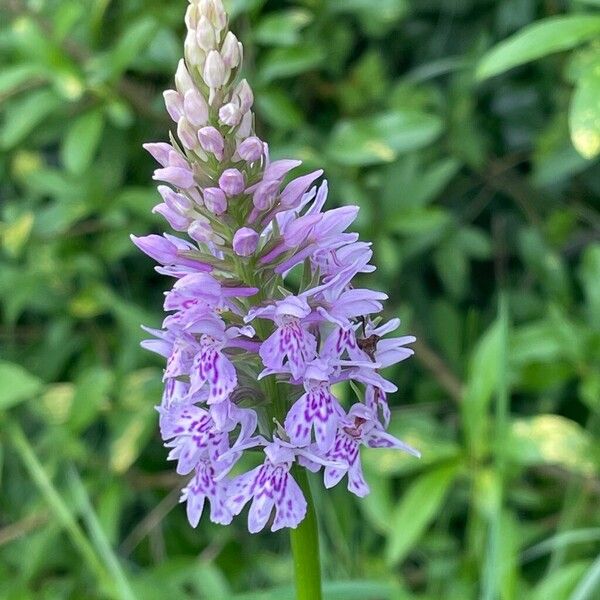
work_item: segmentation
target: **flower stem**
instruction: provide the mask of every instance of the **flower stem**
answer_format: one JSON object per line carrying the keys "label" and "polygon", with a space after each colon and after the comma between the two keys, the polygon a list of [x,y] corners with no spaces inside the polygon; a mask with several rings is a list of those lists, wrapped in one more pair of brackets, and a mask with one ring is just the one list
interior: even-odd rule
{"label": "flower stem", "polygon": [[292,475],[301,488],[307,502],[307,512],[303,521],[294,529],[290,529],[290,534],[295,576],[296,600],[322,600],[319,548],[318,526],[308,479],[305,470],[294,465]]}

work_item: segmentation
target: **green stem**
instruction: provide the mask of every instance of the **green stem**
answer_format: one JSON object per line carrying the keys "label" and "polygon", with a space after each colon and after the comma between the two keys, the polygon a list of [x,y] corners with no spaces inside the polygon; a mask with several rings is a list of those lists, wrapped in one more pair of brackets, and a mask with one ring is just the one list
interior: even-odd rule
{"label": "green stem", "polygon": [[304,469],[294,466],[292,470],[292,475],[301,488],[307,502],[307,513],[304,519],[296,529],[290,529],[290,534],[295,576],[296,600],[322,600],[318,531],[318,526],[308,479]]}

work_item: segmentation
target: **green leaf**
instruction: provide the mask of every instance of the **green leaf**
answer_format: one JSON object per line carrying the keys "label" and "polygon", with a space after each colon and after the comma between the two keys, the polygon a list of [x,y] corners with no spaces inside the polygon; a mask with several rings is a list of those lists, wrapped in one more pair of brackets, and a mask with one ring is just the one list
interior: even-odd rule
{"label": "green leaf", "polygon": [[569,113],[569,123],[571,139],[575,148],[585,159],[594,159],[600,152],[600,62],[592,69],[584,73],[578,81],[571,102]]}
{"label": "green leaf", "polygon": [[483,56],[478,65],[476,73],[477,78],[481,80],[494,76],[514,67],[543,57],[549,54],[570,49],[600,35],[600,16],[590,15],[571,15],[552,17],[535,23],[525,28],[499,44]]}
{"label": "green leaf", "polygon": [[386,558],[389,565],[395,565],[402,561],[420,538],[440,508],[445,496],[457,473],[457,466],[453,464],[439,467],[422,475],[414,481],[404,494],[391,519],[389,536],[385,552]]}
{"label": "green leaf", "polygon": [[512,461],[517,464],[527,466],[547,464],[552,465],[558,465],[571,471],[586,476],[593,476],[596,471],[596,467],[593,458],[593,442],[588,433],[576,422],[561,416],[552,414],[543,414],[528,418],[515,419],[512,423],[509,435],[510,442],[507,447],[507,452]]}
{"label": "green leaf", "polygon": [[[403,600],[408,597],[401,592],[396,584],[379,581],[357,580],[332,582],[323,582],[324,600]],[[230,600],[294,600],[296,596],[293,588],[286,586],[260,592],[253,592],[233,595]]]}
{"label": "green leaf", "polygon": [[132,24],[128,24],[126,29],[111,53],[111,61],[113,69],[113,74],[123,72],[138,56],[150,42],[156,32],[158,25],[154,17],[144,16]]}
{"label": "green leaf", "polygon": [[386,21],[397,17],[403,12],[406,7],[406,0],[380,0],[377,4],[377,10],[373,11],[373,4],[372,0],[329,0],[326,4],[328,10],[335,13],[348,12],[369,13],[372,19],[379,21]]}
{"label": "green leaf", "polygon": [[307,45],[288,47],[282,47],[271,50],[266,56],[260,67],[258,75],[261,83],[268,83],[274,80],[282,78],[296,76],[307,71],[314,69],[320,65],[325,58],[326,54],[321,46],[312,45]]}
{"label": "green leaf", "polygon": [[68,482],[76,504],[89,533],[89,537],[94,547],[98,557],[102,560],[113,581],[119,597],[124,600],[136,600],[136,596],[131,588],[130,583],[124,570],[101,525],[88,494],[78,473],[74,467],[70,467],[67,472]]}
{"label": "green leaf", "polygon": [[592,564],[586,572],[568,600],[591,600],[597,597],[600,590],[600,557],[598,557]]}
{"label": "green leaf", "polygon": [[575,529],[559,533],[544,540],[526,549],[523,553],[521,559],[525,563],[535,560],[545,555],[553,553],[558,550],[569,547],[575,544],[582,544],[600,541],[600,527]]}
{"label": "green leaf", "polygon": [[252,12],[260,8],[267,0],[230,0],[226,4],[227,9],[231,20],[235,19],[239,15]]}
{"label": "green leaf", "polygon": [[450,221],[450,214],[446,209],[434,206],[421,209],[397,210],[392,218],[386,225],[390,231],[404,235],[417,237],[420,236],[424,237],[439,231],[447,225]]}
{"label": "green leaf", "polygon": [[0,146],[4,149],[11,149],[19,143],[50,115],[56,111],[63,102],[54,92],[48,89],[42,89],[30,93],[12,102],[5,112],[4,126],[0,132]]}
{"label": "green leaf", "polygon": [[2,361],[0,364],[0,409],[5,410],[23,401],[30,399],[39,392],[43,385],[42,381],[19,365],[13,363]]}
{"label": "green leaf", "polygon": [[97,416],[99,411],[104,407],[108,406],[108,395],[112,385],[114,376],[110,370],[97,365],[80,372],[76,381],[76,387],[72,410],[68,423],[69,427],[76,431],[80,431],[89,425]]}
{"label": "green leaf", "polygon": [[[369,481],[370,492],[367,496],[363,498],[359,504],[361,512],[367,520],[377,531],[383,535],[387,535],[389,528],[390,519],[393,511],[392,496],[392,482],[389,477],[381,476],[376,476],[370,477],[369,473],[375,471],[365,467],[366,477]],[[401,453],[396,452],[397,456]]]}
{"label": "green leaf", "polygon": [[34,222],[34,214],[29,211],[19,216],[14,222],[8,223],[0,227],[0,238],[2,241],[2,245],[11,256],[19,256],[29,238]]}
{"label": "green leaf", "polygon": [[61,150],[61,155],[63,163],[68,170],[75,174],[81,174],[89,167],[96,152],[100,140],[103,127],[103,113],[99,110],[92,110],[82,115],[73,122],[66,133]]}
{"label": "green leaf", "polygon": [[567,600],[581,578],[589,567],[590,563],[586,561],[577,561],[564,566],[546,576],[532,591],[529,595],[529,600]]}
{"label": "green leaf", "polygon": [[433,255],[433,261],[436,267],[438,275],[450,295],[454,298],[461,299],[466,291],[469,273],[469,262],[465,252],[456,242],[456,238],[451,238],[441,243]]}
{"label": "green leaf", "polygon": [[579,278],[582,284],[585,294],[587,302],[586,307],[588,314],[588,319],[590,326],[600,329],[600,324],[597,317],[600,313],[600,243],[595,243],[588,246],[584,253],[579,271]]}
{"label": "green leaf", "polygon": [[87,564],[91,573],[95,574],[101,593],[105,594],[113,588],[113,584],[93,546],[82,530],[78,523],[71,504],[59,493],[50,477],[48,472],[37,456],[32,446],[19,425],[15,423],[10,423],[8,430],[11,440],[17,454],[26,468],[31,478],[51,510],[57,523],[61,525],[69,536],[74,547],[81,555],[83,562]]}
{"label": "green leaf", "polygon": [[45,74],[43,68],[34,64],[26,63],[3,68],[0,74],[0,97],[10,94],[21,86],[33,80],[43,79]]}
{"label": "green leaf", "polygon": [[300,42],[300,31],[312,21],[312,14],[306,10],[300,9],[289,9],[268,13],[260,22],[254,33],[254,36],[257,42],[267,45],[278,46],[291,46]]}
{"label": "green leaf", "polygon": [[122,410],[113,411],[109,463],[111,469],[117,473],[124,473],[137,459],[154,429],[156,421],[156,413],[153,407],[160,397],[160,378],[155,369],[142,369],[129,374],[122,385],[121,396]]}
{"label": "green leaf", "polygon": [[135,62],[150,43],[158,28],[158,24],[154,18],[149,16],[143,16],[133,23],[128,25],[111,51],[103,55],[97,55],[89,67],[93,75],[91,79],[95,83],[103,82],[109,79],[116,79]]}
{"label": "green leaf", "polygon": [[502,328],[500,320],[496,320],[479,340],[472,354],[469,367],[469,374],[461,407],[463,414],[464,426],[471,445],[475,447],[476,451],[482,452],[482,445],[486,443],[485,433],[487,412],[493,393],[499,382],[500,365],[502,360],[503,344]]}
{"label": "green leaf", "polygon": [[408,154],[402,159],[386,168],[384,177],[385,185],[382,199],[385,205],[386,212],[391,217],[396,215],[400,205],[404,208],[418,208],[430,203],[438,197],[458,172],[460,164],[457,160],[450,158],[443,159],[427,167],[421,164],[416,154]]}
{"label": "green leaf", "polygon": [[343,165],[362,166],[395,161],[400,153],[412,151],[422,148],[436,139],[442,131],[442,122],[437,116],[415,111],[397,111],[370,117],[344,121],[338,124],[332,133],[326,150],[333,160]]}
{"label": "green leaf", "polygon": [[283,130],[291,130],[302,126],[303,122],[303,116],[301,112],[298,108],[292,101],[287,93],[278,88],[267,88],[262,90],[256,101],[257,109],[260,116],[263,121]]}

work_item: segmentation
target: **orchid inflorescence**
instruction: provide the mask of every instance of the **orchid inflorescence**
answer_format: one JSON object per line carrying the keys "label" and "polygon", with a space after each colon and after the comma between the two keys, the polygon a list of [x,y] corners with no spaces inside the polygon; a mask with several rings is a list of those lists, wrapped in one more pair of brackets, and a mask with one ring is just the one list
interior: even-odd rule
{"label": "orchid inflorescence", "polygon": [[[399,327],[398,318],[382,324],[372,316],[382,311],[386,294],[351,286],[356,274],[373,272],[371,246],[346,231],[359,210],[353,205],[324,211],[328,182],[312,185],[323,174],[320,169],[284,183],[288,174],[302,163],[297,160],[270,160],[268,146],[254,134],[253,92],[245,79],[238,80],[243,54],[242,45],[228,29],[228,20],[221,0],[192,0],[186,12],[185,58],[178,63],[174,89],[164,92],[167,111],[177,126],[177,138],[144,146],[161,166],[154,174],[163,202],[154,208],[175,231],[187,234],[187,239],[168,234],[131,237],[137,246],[160,264],[156,271],[176,279],[172,289],[166,293],[164,307],[168,314],[160,330],[145,328],[155,337],[142,345],[166,358],[164,396],[158,408],[161,434],[180,475],[193,474],[182,494],[190,524],[197,526],[207,499],[212,522],[227,524],[251,501],[247,525],[252,533],[263,529],[275,509],[271,530],[297,526],[306,514],[307,502],[291,471],[293,465],[316,472],[323,468],[325,487],[331,488],[347,475],[348,490],[361,497],[370,492],[361,471],[359,447],[397,448],[418,456],[418,452],[385,431],[391,417],[385,396],[397,388],[377,371],[412,356],[413,336],[382,338]],[[264,462],[248,472],[232,477],[230,472],[246,450],[264,450]],[[349,381],[360,399],[346,411],[332,391],[333,384]]]}

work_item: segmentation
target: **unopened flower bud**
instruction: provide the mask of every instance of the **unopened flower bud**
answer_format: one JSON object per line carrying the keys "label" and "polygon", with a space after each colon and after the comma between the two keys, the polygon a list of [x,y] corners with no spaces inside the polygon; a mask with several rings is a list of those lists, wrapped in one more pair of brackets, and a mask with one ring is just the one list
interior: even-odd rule
{"label": "unopened flower bud", "polygon": [[184,116],[178,121],[177,130],[177,134],[183,145],[187,149],[192,150],[198,146],[198,140],[196,132],[194,128],[188,120]]}
{"label": "unopened flower bud", "polygon": [[239,99],[240,106],[240,110],[243,114],[249,111],[253,104],[254,98],[252,90],[246,79],[242,79],[236,87],[234,91],[234,95]]}
{"label": "unopened flower bud", "polygon": [[233,238],[233,251],[239,256],[247,257],[254,253],[258,245],[259,239],[259,234],[251,228],[243,227],[236,231]]}
{"label": "unopened flower bud", "polygon": [[189,219],[175,212],[164,203],[162,203],[153,208],[152,212],[162,215],[174,230],[179,231],[186,231],[189,225]]}
{"label": "unopened flower bud", "polygon": [[253,196],[253,203],[256,209],[261,210],[268,210],[273,204],[279,189],[280,183],[278,180],[267,180],[261,182],[256,189]]}
{"label": "unopened flower bud", "polygon": [[198,189],[196,187],[192,188],[186,189],[186,193],[189,198],[197,205],[199,206],[203,206],[203,199],[201,194]]}
{"label": "unopened flower bud", "polygon": [[251,136],[242,141],[237,148],[237,152],[242,159],[248,162],[254,162],[258,160],[263,156],[264,150],[263,142],[257,136]]}
{"label": "unopened flower bud", "polygon": [[226,26],[227,22],[227,18],[223,4],[221,0],[199,0],[199,9],[200,13],[208,17],[215,28],[218,32],[222,31]]}
{"label": "unopened flower bud", "polygon": [[193,240],[202,243],[208,243],[214,240],[214,233],[209,221],[205,216],[200,216],[192,222],[188,229],[188,233]]}
{"label": "unopened flower bud", "polygon": [[138,237],[130,234],[130,238],[136,246],[146,254],[161,264],[170,264],[174,262],[178,259],[177,248],[173,243],[161,236],[154,234]]}
{"label": "unopened flower bud", "polygon": [[143,144],[143,148],[163,167],[167,166],[169,163],[169,157],[170,153],[173,149],[171,145],[162,141],[157,143],[147,143]]}
{"label": "unopened flower bud", "polygon": [[167,186],[159,185],[157,188],[165,203],[170,209],[183,216],[185,216],[192,207],[192,203],[190,199],[176,192]]}
{"label": "unopened flower bud", "polygon": [[235,196],[241,193],[245,188],[245,179],[243,174],[237,168],[225,169],[219,179],[219,187],[224,191],[227,196]]}
{"label": "unopened flower bud", "polygon": [[222,87],[226,79],[226,68],[219,52],[215,50],[211,50],[207,56],[203,72],[203,78],[205,82],[210,88],[217,89]]}
{"label": "unopened flower bud", "polygon": [[240,48],[240,44],[235,35],[230,30],[226,35],[221,48],[221,56],[226,67],[233,69],[237,67],[240,63],[241,53]]}
{"label": "unopened flower bud", "polygon": [[233,127],[237,126],[240,122],[243,114],[240,110],[239,106],[234,102],[229,102],[221,107],[219,110],[219,120],[224,124],[228,126]]}
{"label": "unopened flower bud", "polygon": [[184,60],[180,58],[175,76],[175,82],[177,90],[183,95],[186,92],[194,87],[193,81],[188,71]]}
{"label": "unopened flower bud", "polygon": [[194,180],[192,172],[188,169],[170,166],[165,168],[155,170],[153,177],[154,180],[163,181],[184,189],[192,187],[194,184]]}
{"label": "unopened flower bud", "polygon": [[208,120],[209,114],[209,109],[205,99],[196,88],[187,91],[184,96],[183,107],[187,120],[196,127],[204,126]]}
{"label": "unopened flower bud", "polygon": [[203,15],[199,19],[196,31],[196,40],[199,47],[206,52],[215,49],[216,43],[215,31],[207,17]]}
{"label": "unopened flower bud", "polygon": [[185,14],[185,23],[188,30],[195,30],[198,22],[198,7],[193,1],[188,7]]}
{"label": "unopened flower bud", "polygon": [[188,30],[184,43],[184,54],[189,64],[199,68],[203,68],[204,63],[206,56],[206,54],[198,44],[196,37],[196,30]]}
{"label": "unopened flower bud", "polygon": [[177,122],[183,115],[183,100],[181,95],[177,91],[173,90],[166,90],[163,94],[165,104],[167,111],[174,122]]}
{"label": "unopened flower bud", "polygon": [[223,157],[224,149],[224,139],[218,130],[211,126],[201,128],[198,132],[198,138],[204,151],[214,154],[220,161]]}
{"label": "unopened flower bud", "polygon": [[253,115],[250,110],[243,115],[242,120],[240,124],[236,133],[236,136],[243,139],[251,135],[253,127]]}
{"label": "unopened flower bud", "polygon": [[223,214],[227,209],[227,200],[224,192],[220,188],[212,187],[204,189],[204,204],[210,211],[217,215]]}
{"label": "unopened flower bud", "polygon": [[175,149],[171,149],[169,153],[169,160],[168,165],[174,167],[179,167],[184,169],[191,170],[189,162],[177,151]]}

